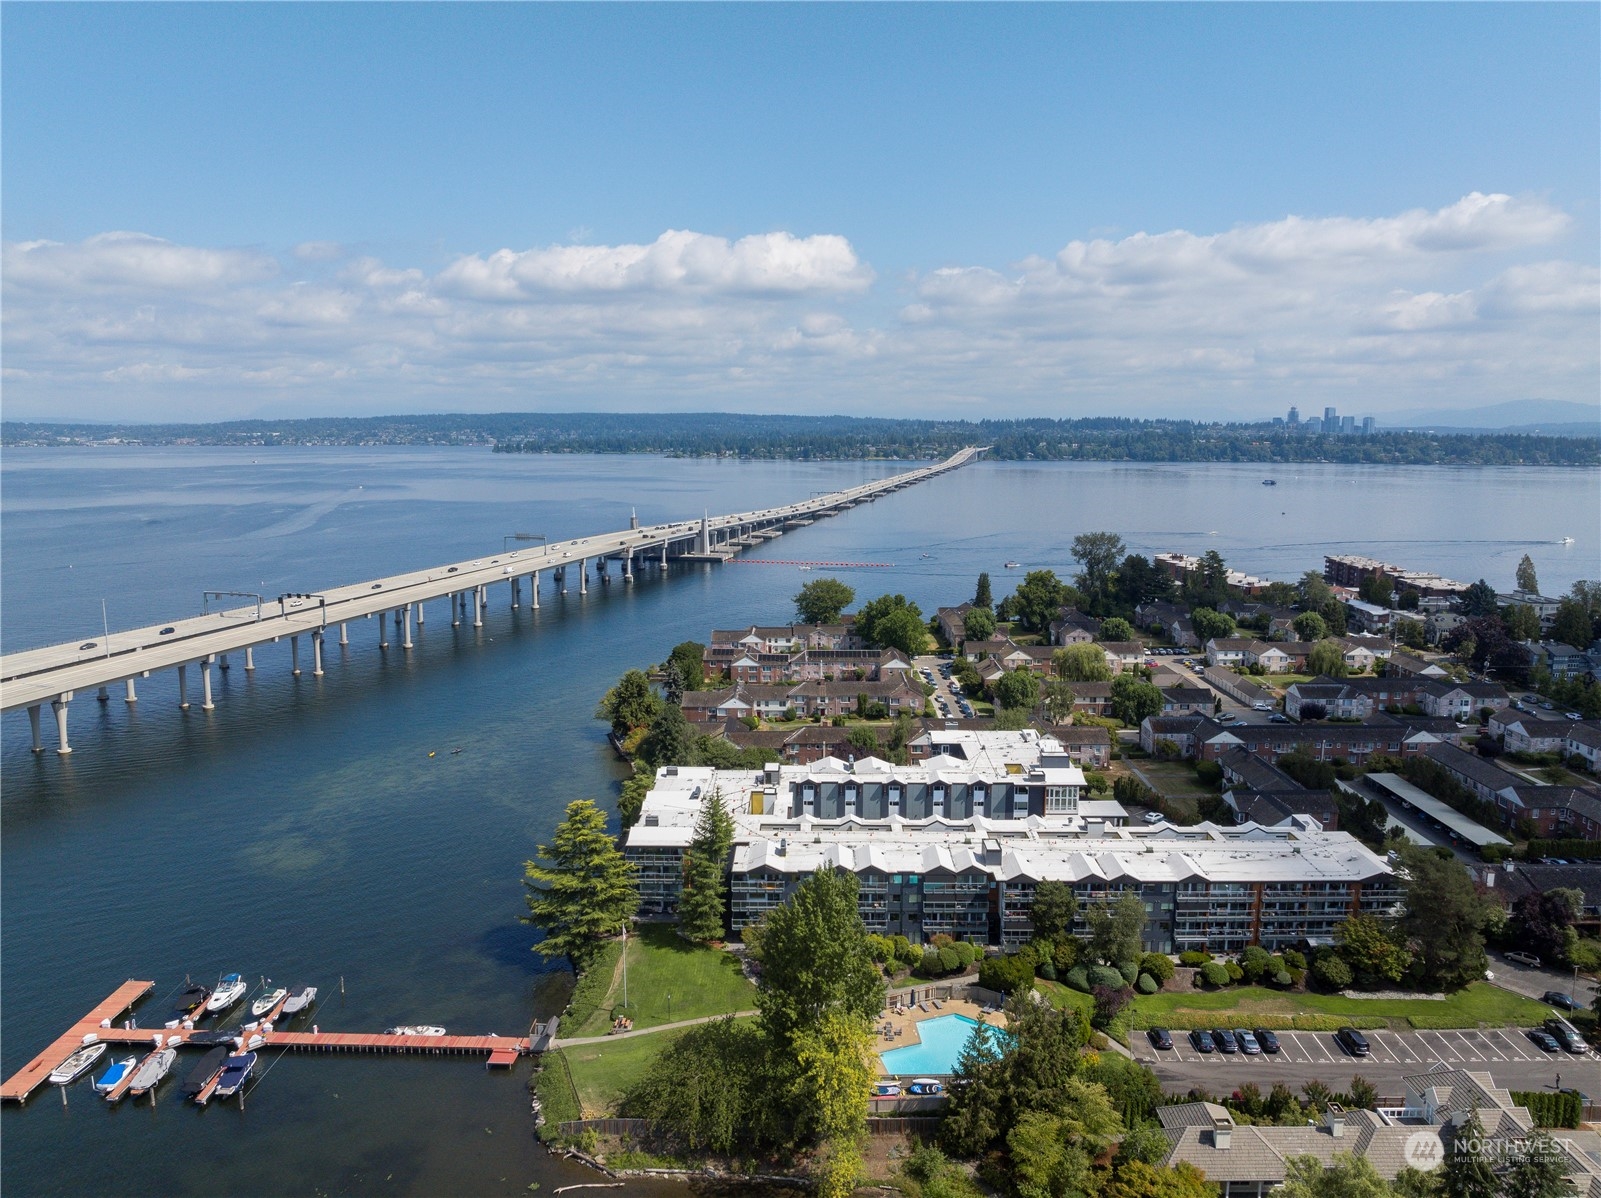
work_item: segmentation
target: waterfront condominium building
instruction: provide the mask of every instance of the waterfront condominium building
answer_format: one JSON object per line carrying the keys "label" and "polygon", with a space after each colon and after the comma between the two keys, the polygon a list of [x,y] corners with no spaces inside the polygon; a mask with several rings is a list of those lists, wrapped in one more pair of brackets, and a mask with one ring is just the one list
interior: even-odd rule
{"label": "waterfront condominium building", "polygon": [[1132,892],[1146,904],[1146,948],[1169,953],[1195,948],[1232,953],[1256,942],[1274,950],[1331,934],[1336,924],[1356,912],[1389,912],[1401,898],[1388,864],[1344,832],[1327,832],[1309,816],[1295,816],[1275,825],[1128,826],[1120,804],[1085,797],[1083,774],[1056,739],[1034,732],[984,732],[949,729],[925,732],[916,764],[899,766],[871,757],[851,762],[830,757],[805,765],[769,765],[759,771],[663,767],[623,848],[636,870],[646,913],[673,913],[678,905],[688,847],[707,795],[720,794],[737,830],[728,865],[731,928],[735,933],[785,901],[805,877],[823,868],[846,868],[858,878],[860,909],[869,931],[924,942],[940,932],[972,942],[1013,946],[1031,938],[1029,911],[1038,882],[1056,880],[1073,886],[1081,909]]}

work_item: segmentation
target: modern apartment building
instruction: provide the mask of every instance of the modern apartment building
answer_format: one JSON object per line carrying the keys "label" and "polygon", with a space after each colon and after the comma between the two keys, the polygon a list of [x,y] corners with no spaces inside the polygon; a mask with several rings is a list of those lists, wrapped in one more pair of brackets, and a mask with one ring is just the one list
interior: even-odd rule
{"label": "modern apartment building", "polygon": [[686,851],[707,795],[720,793],[737,826],[729,870],[731,928],[735,933],[787,899],[803,879],[819,869],[844,868],[858,877],[861,913],[870,931],[924,942],[941,932],[973,942],[1014,945],[1030,938],[1029,910],[1037,883],[1050,879],[1072,885],[1082,908],[1132,892],[1147,906],[1146,947],[1170,953],[1194,947],[1233,952],[1255,942],[1274,949],[1330,934],[1339,921],[1358,911],[1388,912],[1401,898],[1387,863],[1345,833],[1325,832],[1315,819],[1298,815],[1273,826],[1128,826],[1120,804],[1085,797],[1083,774],[1055,739],[1037,732],[929,730],[915,765],[898,766],[873,758],[729,771],[698,767],[664,767],[623,847],[636,866],[645,911],[676,911]]}

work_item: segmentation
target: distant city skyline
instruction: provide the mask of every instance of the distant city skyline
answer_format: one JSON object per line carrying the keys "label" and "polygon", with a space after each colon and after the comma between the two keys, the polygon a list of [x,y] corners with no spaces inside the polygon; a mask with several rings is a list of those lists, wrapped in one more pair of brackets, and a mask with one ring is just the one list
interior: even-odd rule
{"label": "distant city skyline", "polygon": [[4,414],[12,419],[183,420],[452,411],[709,410],[967,418],[1112,415],[1262,421],[1331,408],[1393,428],[1392,414],[1450,413],[1528,399],[1601,405],[1601,217],[1598,37],[1596,5],[1286,6],[85,6],[8,4],[3,28]]}

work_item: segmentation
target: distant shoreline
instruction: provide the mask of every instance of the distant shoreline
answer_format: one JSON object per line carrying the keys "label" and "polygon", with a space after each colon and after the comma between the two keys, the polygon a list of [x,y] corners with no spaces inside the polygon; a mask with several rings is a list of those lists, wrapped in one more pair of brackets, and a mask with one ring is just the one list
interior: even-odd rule
{"label": "distant shoreline", "polygon": [[1368,435],[1305,434],[1281,424],[1239,424],[1110,418],[959,421],[734,414],[499,413],[164,424],[104,424],[7,421],[0,424],[0,444],[7,448],[141,446],[273,448],[430,446],[488,448],[497,453],[582,454],[657,454],[672,457],[758,460],[911,462],[941,459],[967,445],[986,445],[990,459],[1012,461],[1097,461],[1155,463],[1247,463],[1269,468],[1299,464],[1601,466],[1601,436],[1508,432],[1377,431]]}

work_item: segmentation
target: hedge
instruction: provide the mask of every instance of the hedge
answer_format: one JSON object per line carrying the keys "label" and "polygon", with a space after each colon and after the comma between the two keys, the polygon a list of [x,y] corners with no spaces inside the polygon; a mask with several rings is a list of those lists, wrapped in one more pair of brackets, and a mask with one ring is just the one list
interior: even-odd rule
{"label": "hedge", "polygon": [[531,1087],[540,1101],[545,1122],[540,1129],[541,1138],[555,1138],[558,1134],[557,1129],[561,1123],[583,1118],[582,1110],[565,1056],[559,1049],[542,1053],[540,1070],[533,1077]]}
{"label": "hedge", "polygon": [[1123,1018],[1128,1026],[1141,1029],[1157,1026],[1177,1030],[1204,1029],[1243,1026],[1279,1031],[1335,1032],[1341,1027],[1386,1030],[1390,1021],[1381,1017],[1296,1014],[1292,1015],[1252,1013],[1247,1016],[1235,1011],[1175,1011],[1159,1017],[1132,1008]]}
{"label": "hedge", "polygon": [[1574,839],[1531,839],[1528,843],[1525,855],[1526,859],[1533,860],[1547,856],[1574,859],[1601,859],[1601,841],[1593,841]]}
{"label": "hedge", "polygon": [[1572,1090],[1556,1091],[1511,1091],[1513,1103],[1529,1108],[1537,1127],[1577,1129],[1582,1116],[1582,1108],[1579,1094]]}

